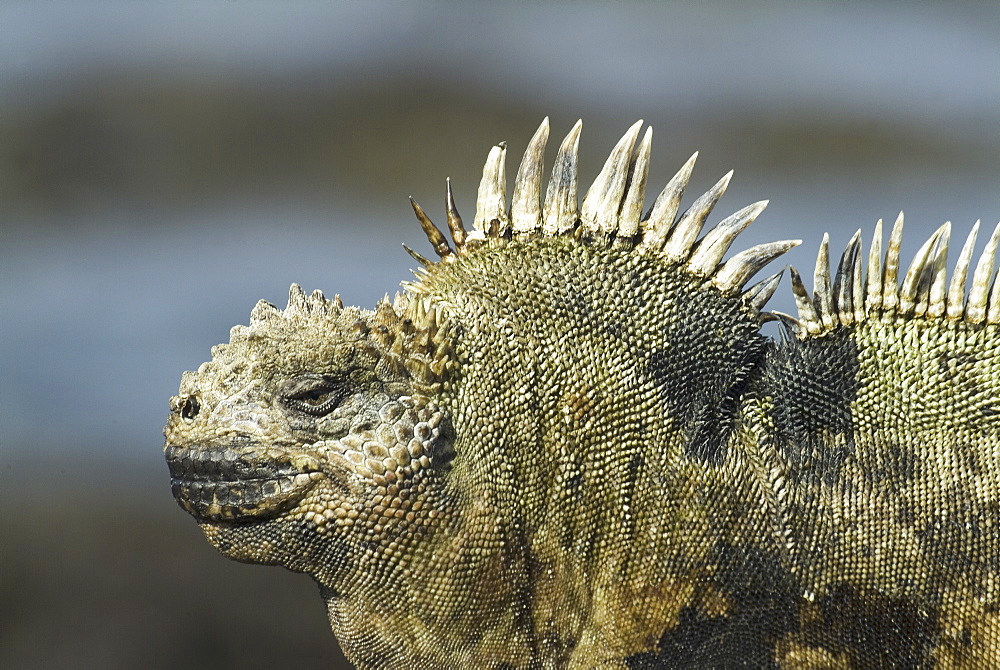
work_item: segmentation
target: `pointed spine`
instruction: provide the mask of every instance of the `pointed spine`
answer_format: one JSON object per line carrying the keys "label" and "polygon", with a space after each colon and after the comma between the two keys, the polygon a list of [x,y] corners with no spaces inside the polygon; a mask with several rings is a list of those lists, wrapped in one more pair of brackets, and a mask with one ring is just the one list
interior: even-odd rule
{"label": "pointed spine", "polygon": [[801,240],[784,240],[754,246],[735,255],[723,264],[714,275],[712,281],[714,285],[724,292],[734,292],[742,289],[746,282],[764,267],[775,259],[801,243]]}
{"label": "pointed spine", "polygon": [[1000,223],[999,221],[979,258],[973,278],[968,301],[965,312],[967,322],[974,324],[982,323],[988,314],[991,281],[993,277],[993,270],[995,257],[1000,240]]}
{"label": "pointed spine", "polygon": [[399,316],[394,310],[390,299],[387,293],[377,302],[373,320],[376,324],[388,326],[397,324],[399,320]]}
{"label": "pointed spine", "polygon": [[264,300],[259,300],[251,312],[250,319],[251,324],[266,322],[281,315],[281,310],[274,305]]}
{"label": "pointed spine", "polygon": [[824,327],[828,329],[833,328],[835,321],[833,295],[831,283],[829,256],[829,234],[825,232],[817,253],[817,258],[814,269],[813,296],[813,303]]}
{"label": "pointed spine", "polygon": [[950,245],[951,223],[947,221],[944,225],[944,231],[939,238],[931,270],[932,277],[928,297],[927,315],[934,318],[938,318],[945,314],[946,308],[947,274],[947,257]]}
{"label": "pointed spine", "polygon": [[580,207],[580,220],[584,231],[591,234],[598,233],[610,234],[617,229],[619,209],[625,190],[631,153],[642,124],[641,120],[631,126],[625,134],[614,147],[598,176],[588,190]]}
{"label": "pointed spine", "polygon": [[773,295],[779,285],[783,272],[782,270],[753,285],[744,293],[745,301],[756,311],[760,312]]}
{"label": "pointed spine", "polygon": [[428,259],[417,252],[404,243],[402,245],[405,251],[415,260],[419,263],[424,266],[429,266],[434,263]]}
{"label": "pointed spine", "polygon": [[541,225],[541,214],[540,197],[543,174],[544,154],[549,134],[549,118],[545,117],[533,136],[527,147],[516,177],[512,199],[510,216],[513,232],[517,234],[537,231]]}
{"label": "pointed spine", "polygon": [[707,275],[714,272],[724,256],[738,235],[750,225],[763,211],[769,203],[765,200],[750,205],[729,216],[710,230],[698,244],[687,265],[690,270],[697,274]]}
{"label": "pointed spine", "polygon": [[629,178],[624,199],[619,216],[617,234],[621,238],[631,238],[638,232],[645,196],[648,174],[652,135],[652,128],[648,127],[631,164],[629,170]]}
{"label": "pointed spine", "polygon": [[308,310],[307,303],[307,297],[299,284],[293,282],[289,289],[289,295],[285,313],[304,313]]}
{"label": "pointed spine", "polygon": [[866,306],[868,311],[874,313],[882,308],[882,295],[883,291],[881,258],[882,254],[883,222],[880,218],[875,225],[871,247],[868,257],[866,296]]}
{"label": "pointed spine", "polygon": [[841,324],[850,326],[854,321],[854,282],[856,274],[855,266],[859,262],[860,240],[861,231],[859,229],[852,237],[842,254],[835,279],[833,289],[836,313],[835,315]]}
{"label": "pointed spine", "polygon": [[818,334],[823,331],[823,326],[813,304],[803,283],[801,276],[794,267],[789,267],[792,284],[792,289],[798,311],[798,322],[805,329],[807,333],[813,335]]}
{"label": "pointed spine", "polygon": [[661,249],[665,242],[673,226],[683,194],[690,181],[691,175],[699,153],[695,152],[670,180],[655,200],[645,220],[646,225],[643,243],[644,247],[655,250]]}
{"label": "pointed spine", "polygon": [[446,204],[447,218],[449,230],[456,247],[456,250],[461,251],[465,245],[467,234],[461,217],[457,209],[454,199],[450,178],[446,178]]}
{"label": "pointed spine", "polygon": [[730,171],[725,175],[708,191],[699,197],[677,223],[672,230],[664,248],[665,255],[669,258],[677,260],[686,259],[707,218],[725,191],[734,173]]}
{"label": "pointed spine", "polygon": [[947,298],[946,313],[948,318],[956,320],[963,317],[965,305],[965,289],[972,255],[978,235],[981,222],[977,220],[971,230],[961,251],[948,289]]}
{"label": "pointed spine", "polygon": [[866,315],[865,304],[865,286],[863,280],[863,245],[860,240],[861,230],[856,231],[859,238],[855,260],[853,264],[853,276],[852,287],[854,318],[855,322],[860,322],[864,320]]}
{"label": "pointed spine", "polygon": [[480,237],[505,234],[509,224],[506,206],[506,192],[505,169],[506,144],[502,142],[492,148],[487,158],[478,192],[476,212],[474,226]]}
{"label": "pointed spine", "polygon": [[904,215],[901,211],[894,223],[890,236],[886,253],[882,304],[885,311],[892,312],[898,309],[900,303],[899,296],[898,273],[899,269],[901,244],[904,225]]}
{"label": "pointed spine", "polygon": [[431,220],[417,202],[411,196],[409,200],[413,210],[423,230],[434,250],[442,259],[454,253],[448,244],[445,236]]}
{"label": "pointed spine", "polygon": [[544,234],[551,235],[561,234],[573,228],[579,217],[577,201],[578,177],[578,160],[579,140],[583,122],[579,119],[561,143],[554,163],[552,173],[547,189],[543,211],[542,229]]}
{"label": "pointed spine", "polygon": [[788,341],[797,337],[797,333],[804,331],[804,325],[796,318],[788,314],[775,310],[768,312],[775,317],[781,327],[780,335],[783,341]]}
{"label": "pointed spine", "polygon": [[942,230],[939,228],[920,248],[912,261],[903,281],[899,296],[900,311],[904,314],[913,314],[919,295],[920,283],[930,256],[934,250]]}
{"label": "pointed spine", "polygon": [[990,295],[990,303],[987,315],[987,323],[992,324],[1000,323],[1000,278],[995,278]]}

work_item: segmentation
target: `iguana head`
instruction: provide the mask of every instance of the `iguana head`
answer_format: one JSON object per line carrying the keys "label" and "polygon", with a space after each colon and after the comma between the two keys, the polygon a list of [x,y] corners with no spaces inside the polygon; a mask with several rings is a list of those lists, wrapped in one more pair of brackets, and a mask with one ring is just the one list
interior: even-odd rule
{"label": "iguana head", "polygon": [[[175,497],[202,525],[210,540],[226,555],[244,561],[282,564],[292,569],[309,572],[326,584],[334,578],[328,571],[345,562],[327,555],[363,540],[365,534],[427,521],[421,508],[432,508],[428,473],[446,459],[447,429],[430,396],[446,377],[448,351],[431,315],[412,308],[412,301],[398,296],[394,307],[384,299],[373,312],[342,307],[338,299],[328,300],[318,291],[309,296],[293,284],[286,310],[261,301],[253,311],[249,325],[232,328],[230,342],[213,347],[213,359],[183,376],[179,394],[171,399],[165,447]],[[400,318],[399,313],[415,314],[416,318]]]}

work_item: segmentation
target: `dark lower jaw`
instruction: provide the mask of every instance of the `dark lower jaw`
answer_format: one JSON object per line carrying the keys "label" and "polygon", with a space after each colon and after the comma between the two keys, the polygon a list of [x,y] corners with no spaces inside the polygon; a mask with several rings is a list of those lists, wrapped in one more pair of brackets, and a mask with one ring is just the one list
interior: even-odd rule
{"label": "dark lower jaw", "polygon": [[292,464],[290,460],[278,459],[243,448],[216,447],[182,447],[167,445],[165,455],[170,470],[172,492],[179,505],[200,521],[217,522],[246,522],[263,520],[277,515],[294,506],[322,476],[318,471],[303,469]]}

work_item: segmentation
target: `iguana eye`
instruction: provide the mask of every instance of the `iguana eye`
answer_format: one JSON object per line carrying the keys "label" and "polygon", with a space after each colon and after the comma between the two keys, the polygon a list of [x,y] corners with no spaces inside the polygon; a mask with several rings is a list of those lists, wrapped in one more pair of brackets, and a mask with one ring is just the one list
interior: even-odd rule
{"label": "iguana eye", "polygon": [[327,414],[337,407],[346,394],[345,390],[342,385],[328,378],[295,379],[281,397],[284,404],[291,409],[313,416],[322,416]]}
{"label": "iguana eye", "polygon": [[184,397],[180,412],[182,417],[185,421],[190,422],[194,420],[200,411],[200,404],[196,396],[191,395]]}

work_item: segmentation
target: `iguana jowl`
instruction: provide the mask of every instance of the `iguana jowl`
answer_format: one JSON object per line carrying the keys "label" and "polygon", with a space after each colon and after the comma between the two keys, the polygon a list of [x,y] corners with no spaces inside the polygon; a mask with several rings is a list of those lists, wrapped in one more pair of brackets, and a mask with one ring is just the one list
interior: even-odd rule
{"label": "iguana jowl", "polygon": [[[792,269],[798,317],[761,312],[780,275],[743,289],[747,280],[797,241],[763,244],[722,260],[737,235],[765,208],[763,202],[742,209],[702,235],[703,223],[725,190],[729,174],[677,217],[695,157],[686,163],[642,217],[651,131],[636,146],[641,122],[627,132],[577,208],[578,122],[559,148],[542,205],[542,163],[548,132],[546,119],[526,149],[507,208],[504,144],[493,148],[485,165],[473,229],[467,233],[447,188],[448,238],[413,204],[440,261],[425,260],[405,292],[367,312],[292,286],[286,310],[262,301],[198,371],[185,373],[164,432],[174,495],[222,553],[237,560],[282,565],[316,579],[346,656],[363,668],[729,668],[1000,668],[1000,283],[993,270],[1000,225],[973,264],[977,223],[947,279],[948,223],[929,239],[905,272],[899,267],[900,215],[883,256],[880,221],[866,261],[856,234],[831,281],[827,238],[821,244],[812,297]],[[778,342],[759,334],[761,321],[778,318],[786,335]]]}

